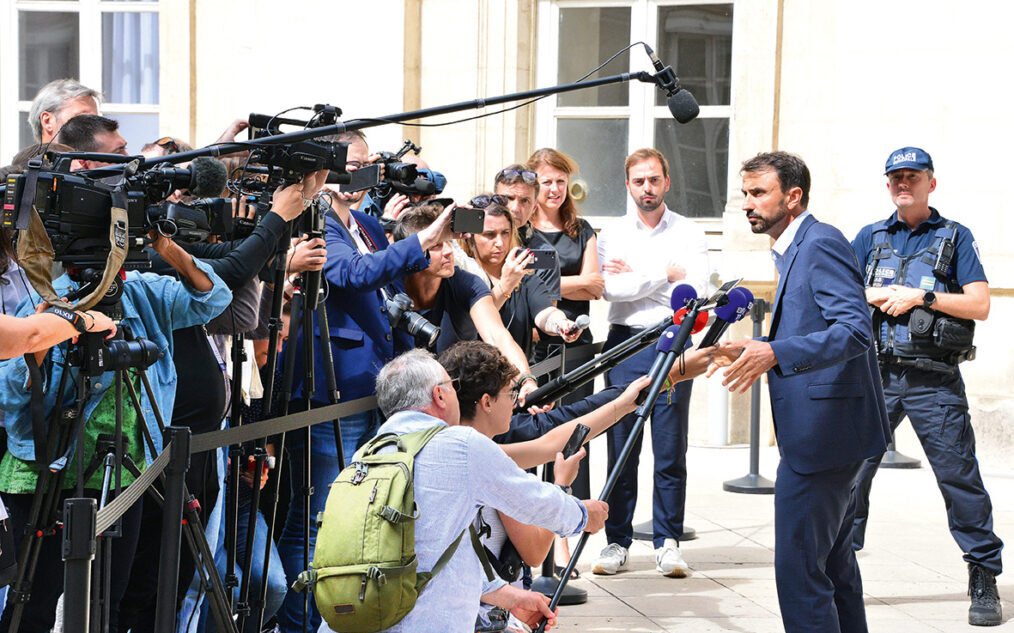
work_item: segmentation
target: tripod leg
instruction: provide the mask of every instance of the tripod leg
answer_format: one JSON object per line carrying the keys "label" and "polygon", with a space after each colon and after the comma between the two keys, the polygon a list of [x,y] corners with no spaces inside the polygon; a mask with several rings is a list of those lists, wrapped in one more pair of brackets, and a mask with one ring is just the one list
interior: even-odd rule
{"label": "tripod leg", "polygon": [[[265,542],[260,589],[257,600],[251,604],[251,618],[257,622],[257,630],[260,631],[263,627],[267,591],[274,531],[276,522],[279,491],[276,485],[271,498],[267,520],[267,536]],[[284,417],[288,412],[289,398],[294,370],[295,348],[300,321],[301,295],[297,292],[293,298],[291,306],[288,340],[291,342],[286,349],[277,409]],[[276,471],[281,473],[285,463],[286,433],[281,433],[276,451]],[[265,391],[265,401],[273,413],[276,409],[268,398],[269,393]],[[280,299],[277,312],[281,312]],[[269,364],[273,365],[273,359],[269,358]],[[269,380],[273,383],[273,375]]]}
{"label": "tripod leg", "polygon": [[[194,527],[185,531],[187,544],[199,568],[202,561],[204,570],[199,574],[202,583],[211,599],[210,605],[226,605],[221,608],[215,606],[216,612],[220,613],[218,620],[219,630],[225,633],[236,633],[235,623],[231,616],[230,601],[226,596],[224,587],[208,545],[203,525],[194,505],[189,502],[181,508],[187,518],[186,525]],[[151,384],[144,372],[139,372],[140,379],[150,402],[155,402]],[[141,411],[140,401],[132,382],[126,381],[129,396],[137,411]],[[154,454],[155,448],[151,434],[146,425],[140,424],[142,436],[150,451]],[[158,407],[153,407],[153,412],[160,429],[165,429]],[[153,488],[149,488],[149,492],[162,503],[164,512],[166,507],[165,501]],[[183,497],[189,500],[193,499],[183,482]],[[165,487],[167,478],[163,472],[159,479]]]}
{"label": "tripod leg", "polygon": [[[337,387],[331,347],[329,342],[320,344],[321,359],[325,372],[325,378],[330,404],[337,404],[341,396]],[[336,419],[332,422],[339,471],[345,467],[345,460],[340,419]],[[327,312],[324,302],[319,302],[317,306],[317,318],[321,332],[329,332]]]}

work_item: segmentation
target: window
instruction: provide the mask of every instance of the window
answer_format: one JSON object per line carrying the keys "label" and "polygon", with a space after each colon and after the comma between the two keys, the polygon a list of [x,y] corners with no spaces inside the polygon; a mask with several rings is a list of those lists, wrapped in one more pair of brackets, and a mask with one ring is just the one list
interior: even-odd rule
{"label": "window", "polygon": [[40,88],[54,79],[71,77],[103,93],[102,114],[119,121],[121,133],[128,142],[128,151],[139,152],[142,145],[159,137],[159,20],[160,4],[155,0],[15,0],[10,9],[14,21],[4,20],[0,32],[5,48],[17,61],[16,91],[6,87],[0,88],[0,109],[4,114],[0,126],[0,154],[6,159],[34,141],[28,118],[31,103]]}
{"label": "window", "polygon": [[[624,215],[631,203],[622,184],[624,157],[644,145],[658,148],[670,162],[671,189],[665,200],[669,207],[686,216],[703,219],[720,217],[726,204],[732,90],[731,67],[733,4],[726,3],[662,0],[642,0],[585,2],[578,0],[543,0],[540,10],[540,68],[556,68],[556,76],[539,77],[538,85],[575,81],[631,42],[644,41],[654,48],[664,63],[671,64],[685,89],[690,90],[701,106],[700,116],[684,126],[674,121],[667,107],[665,94],[643,83],[633,82],[568,93],[538,104],[538,145],[554,145],[577,159],[589,192],[581,204],[583,214],[605,218]],[[641,46],[636,46],[612,60],[594,76],[604,76],[652,68]]]}

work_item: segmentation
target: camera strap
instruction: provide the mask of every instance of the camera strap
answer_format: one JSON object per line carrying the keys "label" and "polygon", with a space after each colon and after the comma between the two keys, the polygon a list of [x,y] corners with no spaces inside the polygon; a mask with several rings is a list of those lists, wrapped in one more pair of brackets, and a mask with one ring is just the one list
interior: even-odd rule
{"label": "camera strap", "polygon": [[19,235],[17,247],[19,263],[31,284],[42,298],[52,306],[65,306],[71,309],[86,310],[92,307],[103,297],[122,267],[127,255],[128,219],[126,208],[126,197],[122,189],[112,192],[113,204],[110,210],[110,249],[101,281],[88,295],[73,304],[66,302],[55,291],[52,284],[52,272],[55,253],[51,242],[41,218],[33,204],[31,209],[28,228]]}

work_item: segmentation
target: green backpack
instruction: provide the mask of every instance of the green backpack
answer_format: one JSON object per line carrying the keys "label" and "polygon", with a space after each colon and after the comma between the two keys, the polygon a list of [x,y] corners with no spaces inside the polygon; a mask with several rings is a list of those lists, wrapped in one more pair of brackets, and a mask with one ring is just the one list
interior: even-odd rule
{"label": "green backpack", "polygon": [[[299,592],[312,585],[317,608],[331,629],[341,633],[375,633],[397,624],[412,610],[422,589],[450,560],[464,535],[465,530],[449,545],[429,572],[417,572],[414,525],[419,516],[414,497],[413,480],[414,458],[433,437],[448,426],[438,425],[422,431],[400,435],[390,433],[375,437],[358,451],[352,461],[331,485],[324,511],[318,517],[318,535],[311,569],[300,574],[293,588]],[[470,524],[472,543],[490,580],[492,573],[474,529]],[[381,448],[395,445],[396,451],[378,454]]]}

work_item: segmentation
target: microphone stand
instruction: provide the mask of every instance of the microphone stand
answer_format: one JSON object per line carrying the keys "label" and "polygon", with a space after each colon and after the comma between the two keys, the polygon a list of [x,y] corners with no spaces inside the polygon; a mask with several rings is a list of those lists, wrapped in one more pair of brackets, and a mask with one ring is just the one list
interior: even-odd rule
{"label": "microphone stand", "polygon": [[608,351],[603,353],[565,374],[560,375],[528,394],[525,406],[516,408],[515,413],[525,412],[528,406],[538,406],[555,401],[588,382],[647,347],[655,343],[665,330],[674,323],[672,317],[668,317],[656,324],[639,332]]}
{"label": "microphone stand", "polygon": [[[623,468],[633,449],[633,445],[641,433],[646,420],[650,414],[668,376],[669,371],[684,348],[694,326],[697,316],[701,311],[703,303],[695,300],[688,308],[687,312],[669,350],[661,361],[656,362],[650,375],[651,379],[645,400],[637,409],[634,425],[623,447],[598,499],[603,502],[607,500],[616,484]],[[590,536],[590,532],[583,532],[561,577],[561,581],[548,607],[552,612],[558,605],[564,589]],[[548,620],[544,619],[536,629],[536,633],[544,633]]]}

